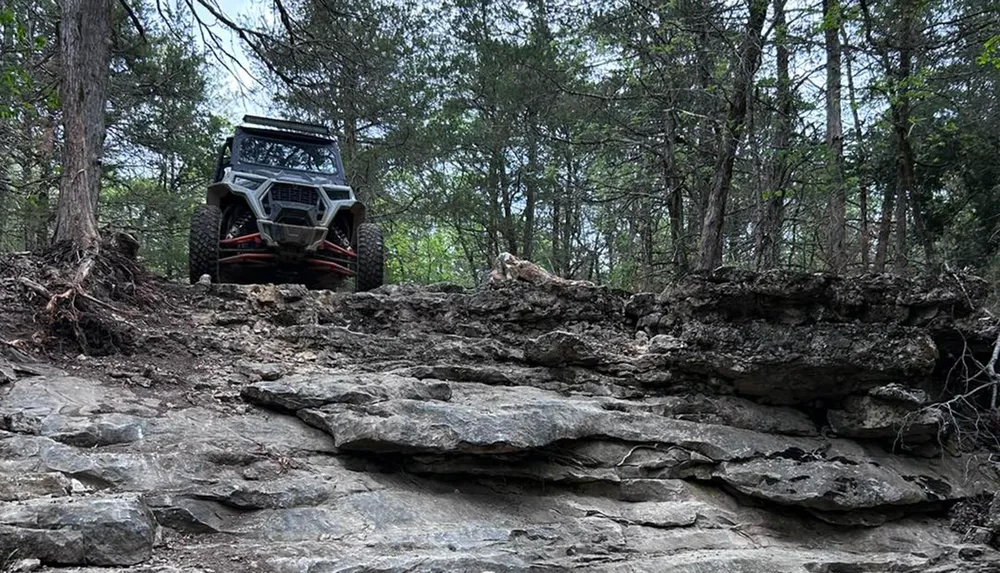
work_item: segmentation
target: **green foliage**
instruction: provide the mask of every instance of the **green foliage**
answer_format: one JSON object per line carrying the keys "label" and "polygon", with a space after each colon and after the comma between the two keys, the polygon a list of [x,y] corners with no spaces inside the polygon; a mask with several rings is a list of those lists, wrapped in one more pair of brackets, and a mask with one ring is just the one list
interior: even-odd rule
{"label": "green foliage", "polygon": [[472,277],[462,263],[462,257],[457,248],[457,241],[452,230],[398,225],[386,238],[388,280],[395,283],[409,283],[428,284],[442,282],[472,286]]}
{"label": "green foliage", "polygon": [[[273,96],[273,113],[327,122],[339,133],[349,180],[385,231],[391,281],[475,283],[503,250],[526,257],[563,276],[594,280],[629,289],[657,289],[689,269],[699,240],[706,197],[717,179],[720,134],[726,127],[747,6],[718,0],[642,3],[632,0],[600,0],[583,4],[558,0],[285,0],[286,16],[250,22],[254,70]],[[861,227],[868,226],[866,259],[872,259],[883,219],[888,262],[1000,268],[1000,170],[1000,117],[996,112],[1000,62],[995,10],[981,0],[910,2],[891,0],[862,6],[844,1],[825,19],[818,3],[792,9],[764,45],[764,63],[754,80],[726,209],[725,265],[755,266],[766,207],[779,204],[776,254],[781,265],[822,269],[829,189],[824,98],[823,32],[838,26],[843,30],[844,122],[851,270],[861,270]],[[218,146],[230,127],[218,117],[220,71],[184,32],[192,28],[190,16],[161,15],[148,0],[128,0],[147,31],[143,40],[117,4],[101,224],[137,233],[146,262],[167,276],[183,276],[188,214],[202,198]],[[58,5],[52,0],[11,0],[0,9],[0,149],[9,160],[0,165],[0,249],[37,248],[47,236],[60,170],[55,26]],[[913,154],[915,184],[905,199],[905,226],[885,211],[900,185],[901,136]],[[776,43],[790,53],[792,77],[785,83],[778,80]],[[784,102],[778,95],[791,85],[791,134],[781,143]],[[895,245],[902,229],[907,244]],[[911,66],[901,67],[905,50]]]}
{"label": "green foliage", "polygon": [[33,36],[24,22],[19,19],[14,9],[10,7],[0,7],[0,120],[13,119],[24,107],[22,96],[31,90],[33,78],[29,70],[29,65],[33,58],[46,47],[46,39],[41,35]]}
{"label": "green foliage", "polygon": [[[206,55],[195,50],[193,38],[182,36],[183,21],[162,22],[152,5],[133,0],[131,8],[143,23],[144,38],[119,4],[115,4],[112,69],[107,118],[108,131],[103,171],[105,191],[98,206],[101,226],[118,228],[137,234],[142,244],[141,255],[153,268],[171,277],[185,269],[188,215],[194,204],[203,200],[204,188],[216,149],[227,126],[211,112],[216,93],[209,78],[216,72],[208,66]],[[10,0],[13,4],[0,8],[0,109],[4,129],[0,131],[0,150],[8,160],[0,166],[0,250],[43,249],[49,241],[61,169],[59,162],[60,147],[57,38],[58,4],[50,0]]]}
{"label": "green foliage", "polygon": [[979,65],[991,65],[996,68],[1000,69],[1000,35],[996,35],[988,39],[984,44],[982,52],[977,58],[976,61]]}
{"label": "green foliage", "polygon": [[231,126],[211,112],[210,101],[216,95],[208,80],[210,71],[205,56],[192,48],[193,42],[167,34],[150,35],[147,31],[147,41],[134,43],[118,54],[115,63],[122,70],[113,77],[112,119],[114,127],[109,133],[108,149],[110,155],[101,206],[101,223],[136,234],[142,245],[140,255],[151,268],[170,278],[186,276],[188,227],[191,213],[196,205],[204,202],[205,188],[211,177],[217,151]]}

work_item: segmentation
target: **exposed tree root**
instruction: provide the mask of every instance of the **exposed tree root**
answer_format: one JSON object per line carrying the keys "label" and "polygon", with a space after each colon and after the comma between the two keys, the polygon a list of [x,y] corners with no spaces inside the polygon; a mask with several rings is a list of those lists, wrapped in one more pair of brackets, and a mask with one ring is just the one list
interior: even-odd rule
{"label": "exposed tree root", "polygon": [[154,279],[135,259],[136,250],[134,240],[117,236],[96,249],[81,251],[68,244],[60,244],[30,261],[31,276],[18,276],[15,283],[23,290],[22,299],[33,306],[44,300],[44,307],[34,314],[34,323],[41,329],[31,338],[37,342],[62,345],[66,340],[76,346],[78,351],[88,355],[131,354],[137,343],[139,330],[134,322],[144,314],[136,311],[163,305],[165,299]]}
{"label": "exposed tree root", "polygon": [[[944,446],[948,434],[954,433],[954,443],[959,447],[972,450],[983,448],[1000,453],[1000,405],[997,400],[1000,387],[1000,373],[996,372],[1000,357],[1000,328],[999,324],[994,327],[996,332],[989,359],[984,365],[967,347],[960,361],[963,374],[960,380],[950,385],[951,395],[948,399],[929,404],[911,415],[915,418],[930,412],[938,413],[943,421],[938,437],[939,444]],[[902,434],[896,440],[902,442]]]}

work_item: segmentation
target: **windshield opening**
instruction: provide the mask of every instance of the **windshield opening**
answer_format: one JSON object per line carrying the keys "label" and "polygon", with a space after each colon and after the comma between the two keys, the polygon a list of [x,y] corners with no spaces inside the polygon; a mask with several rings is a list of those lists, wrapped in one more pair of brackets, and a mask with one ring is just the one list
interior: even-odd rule
{"label": "windshield opening", "polygon": [[333,175],[338,174],[335,148],[331,146],[317,145],[301,142],[285,141],[252,137],[246,137],[241,142],[239,152],[241,162],[255,164],[263,166]]}

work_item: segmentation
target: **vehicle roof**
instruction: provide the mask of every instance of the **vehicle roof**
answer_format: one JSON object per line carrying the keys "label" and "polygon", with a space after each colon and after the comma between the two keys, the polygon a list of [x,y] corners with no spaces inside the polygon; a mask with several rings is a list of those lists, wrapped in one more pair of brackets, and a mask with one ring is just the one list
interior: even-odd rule
{"label": "vehicle roof", "polygon": [[325,145],[336,144],[337,140],[332,137],[323,137],[318,135],[271,128],[243,126],[236,127],[236,134],[244,133],[264,137],[294,141],[298,142]]}

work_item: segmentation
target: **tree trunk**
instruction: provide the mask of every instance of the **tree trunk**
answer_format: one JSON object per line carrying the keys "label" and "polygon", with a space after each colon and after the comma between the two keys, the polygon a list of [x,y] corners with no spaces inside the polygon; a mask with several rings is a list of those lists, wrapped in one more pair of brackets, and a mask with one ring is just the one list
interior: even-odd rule
{"label": "tree trunk", "polygon": [[665,138],[666,144],[662,161],[664,173],[664,181],[667,187],[667,206],[670,228],[673,268],[675,276],[681,276],[687,271],[688,263],[684,226],[683,183],[683,178],[678,169],[674,141],[676,134],[674,128],[675,123],[670,116],[671,111],[667,110],[663,112],[665,116]]}
{"label": "tree trunk", "polygon": [[56,242],[69,241],[84,249],[95,247],[99,239],[96,218],[96,208],[99,195],[105,126],[106,85],[109,76],[111,32],[111,0],[63,0],[60,29],[61,71],[60,95],[63,109],[64,141],[63,175],[57,211],[55,237]]}
{"label": "tree trunk", "polygon": [[903,182],[902,165],[897,166],[897,179],[896,214],[896,256],[894,262],[894,266],[897,273],[905,275],[908,264],[907,216],[907,201],[908,195],[905,183]]}
{"label": "tree trunk", "polygon": [[[712,103],[712,98],[707,97],[713,87],[713,72],[716,67],[716,54],[712,46],[711,32],[713,25],[713,14],[712,0],[695,0],[685,3],[687,11],[690,13],[691,21],[688,25],[697,36],[696,53],[698,86],[704,96],[699,103],[698,111],[707,117],[715,117],[720,113]],[[703,224],[712,187],[712,175],[705,169],[698,169],[695,174],[694,209],[692,220],[696,228],[691,232],[701,237]],[[707,151],[718,145],[717,140],[718,134],[715,121],[700,121],[695,124],[696,145],[695,149],[699,150],[699,161],[706,166],[712,161]]]}
{"label": "tree trunk", "polygon": [[339,74],[330,78],[336,85],[335,93],[339,93],[340,100],[337,104],[341,109],[343,128],[343,137],[341,143],[341,153],[348,185],[351,186],[359,200],[371,206],[374,201],[374,191],[370,179],[369,166],[363,161],[359,130],[360,113],[358,109],[359,88],[357,64],[346,59],[338,68]]}
{"label": "tree trunk", "polygon": [[[861,257],[862,272],[866,272],[870,264],[870,255],[869,251],[870,238],[867,175],[865,171],[865,164],[867,159],[864,144],[865,144],[854,83],[850,55],[850,50],[848,45],[846,64],[849,101],[854,125],[855,146],[858,155],[856,161],[857,165],[856,170],[861,172],[858,177],[859,183],[859,216],[860,220],[859,243],[859,249]],[[846,33],[842,32],[846,41]]]}
{"label": "tree trunk", "polygon": [[916,20],[911,7],[906,8],[902,33],[903,39],[900,51],[900,68],[899,79],[900,91],[894,116],[896,120],[896,130],[901,180],[909,198],[915,235],[922,245],[927,263],[932,264],[935,258],[934,240],[926,226],[927,211],[930,201],[918,187],[915,173],[916,163],[910,133],[911,126],[909,90],[909,84],[913,63],[913,50],[917,39],[913,36],[918,33]]}
{"label": "tree trunk", "polygon": [[488,200],[489,220],[487,225],[488,247],[487,257],[491,260],[495,259],[500,254],[501,235],[501,204],[499,189],[499,167],[497,163],[497,153],[493,150],[487,160],[487,173],[486,188]]}
{"label": "tree trunk", "polygon": [[609,281],[614,278],[616,267],[616,260],[617,252],[615,248],[615,232],[610,229],[605,232],[604,241],[607,248],[607,274]]}
{"label": "tree trunk", "polygon": [[653,257],[654,241],[653,218],[651,213],[648,199],[642,199],[640,207],[642,213],[640,226],[641,248],[641,260],[642,276],[641,291],[648,292],[652,290],[653,276]]}
{"label": "tree trunk", "polygon": [[[897,168],[898,192],[896,205],[897,233],[897,257],[895,267],[900,274],[905,273],[908,263],[908,247],[906,222],[908,202],[915,192],[914,159],[909,137],[910,125],[910,108],[908,83],[912,67],[912,38],[914,26],[912,8],[905,4],[900,22],[900,31],[899,70],[895,82],[896,100],[891,106],[891,111],[896,139],[897,151]],[[920,213],[913,213],[914,222],[920,218]]]}
{"label": "tree trunk", "polygon": [[10,163],[7,159],[6,154],[0,156],[0,249],[5,251],[11,247],[10,243],[7,239],[7,221],[10,211],[8,207],[8,202],[11,195],[11,188],[8,183],[8,179],[10,170]]}
{"label": "tree trunk", "polygon": [[513,208],[512,204],[513,200],[513,196],[508,175],[503,159],[502,149],[496,163],[498,171],[498,182],[501,194],[503,219],[502,222],[502,231],[507,251],[513,255],[517,256],[518,252],[516,227],[514,223]]}
{"label": "tree trunk", "polygon": [[[534,233],[536,202],[538,179],[538,143],[533,134],[529,143],[527,171],[525,175],[525,205],[523,217],[523,225],[522,252],[524,260],[531,260],[534,254]],[[533,123],[528,129],[534,129]]]}
{"label": "tree trunk", "polygon": [[891,232],[892,216],[896,194],[896,190],[891,186],[887,185],[883,197],[881,208],[881,217],[878,234],[874,264],[874,268],[875,272],[885,272],[889,242],[891,237]]}
{"label": "tree trunk", "polygon": [[574,267],[573,262],[574,254],[573,250],[578,218],[577,183],[576,163],[572,152],[567,149],[567,191],[563,210],[564,218],[561,227],[562,232],[561,245],[561,253],[562,258],[561,265],[565,278],[573,278]]}
{"label": "tree trunk", "polygon": [[740,51],[740,56],[736,64],[733,98],[730,106],[716,167],[715,179],[706,207],[699,248],[699,267],[706,270],[718,267],[722,260],[723,227],[726,204],[731,183],[735,159],[746,116],[749,93],[753,78],[759,66],[762,47],[761,33],[767,10],[767,0],[751,0],[746,32]]}
{"label": "tree trunk", "polygon": [[[535,221],[539,188],[541,182],[539,160],[540,105],[546,105],[553,94],[546,89],[543,93],[535,94],[528,99],[526,118],[527,151],[528,159],[525,177],[525,204],[523,214],[522,251],[524,260],[533,260],[535,244]],[[549,60],[553,38],[550,27],[550,21],[547,0],[529,0],[529,7],[532,17],[532,26],[530,41],[532,55],[528,57],[529,69]],[[545,85],[545,76],[538,70],[531,72],[529,85],[537,88]]]}
{"label": "tree trunk", "polygon": [[774,0],[776,43],[777,92],[778,116],[772,146],[772,157],[768,174],[767,194],[764,198],[758,223],[755,250],[757,270],[774,269],[778,264],[782,223],[786,188],[788,176],[788,150],[793,130],[794,103],[789,72],[789,51],[787,45],[787,32],[784,8],[785,0]]}
{"label": "tree trunk", "polygon": [[[895,266],[899,273],[905,273],[908,262],[907,225],[907,208],[910,202],[919,208],[921,202],[915,197],[917,193],[914,155],[910,139],[910,115],[909,84],[913,62],[913,51],[916,44],[916,37],[920,32],[919,20],[914,12],[918,5],[906,0],[895,3],[900,10],[898,17],[898,32],[895,37],[880,41],[876,38],[871,11],[867,0],[859,0],[865,35],[869,45],[877,54],[887,77],[891,79],[889,90],[883,90],[890,103],[890,113],[896,147],[896,160],[897,182],[896,189],[886,189],[886,198],[882,207],[882,222],[879,232],[879,241],[876,252],[875,270],[884,271],[890,235],[888,220],[895,200],[897,257]],[[927,233],[923,214],[917,207],[913,213],[915,230],[922,241],[928,261],[934,258],[933,242]],[[899,49],[899,68],[894,67],[890,56],[892,49]]]}
{"label": "tree trunk", "polygon": [[[793,204],[793,209],[789,233],[790,237],[786,266],[794,267],[796,258],[805,256],[805,249],[800,248],[800,236],[803,232],[800,228],[801,214],[804,201],[795,201]],[[803,253],[800,256],[799,250]]]}
{"label": "tree trunk", "polygon": [[25,248],[36,253],[47,246],[49,235],[49,226],[52,215],[49,202],[51,183],[53,179],[53,164],[55,157],[55,119],[53,115],[45,114],[42,119],[41,140],[38,145],[39,149],[38,161],[39,165],[39,176],[30,195],[31,208],[29,221],[26,222],[25,237]]}
{"label": "tree trunk", "polygon": [[823,14],[827,62],[826,67],[827,76],[825,93],[826,113],[826,125],[827,165],[831,190],[828,204],[827,259],[830,270],[839,274],[845,271],[847,264],[847,257],[845,241],[846,229],[846,190],[843,169],[843,132],[841,112],[841,48],[839,34],[841,18],[839,0],[823,0]]}
{"label": "tree trunk", "polygon": [[557,186],[553,200],[552,210],[551,249],[551,260],[552,272],[558,276],[562,276],[564,271],[561,265],[562,258],[561,251],[561,242],[562,232],[561,228],[562,206],[561,191]]}
{"label": "tree trunk", "polygon": [[686,272],[688,267],[687,250],[684,232],[683,194],[680,182],[675,179],[671,183],[672,187],[669,191],[667,207],[669,219],[672,248],[672,262],[675,276],[681,276]]}

